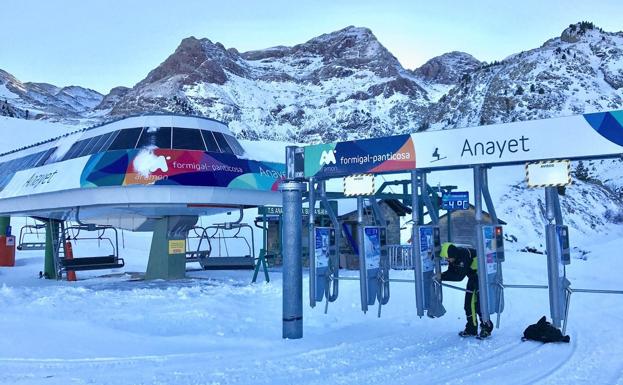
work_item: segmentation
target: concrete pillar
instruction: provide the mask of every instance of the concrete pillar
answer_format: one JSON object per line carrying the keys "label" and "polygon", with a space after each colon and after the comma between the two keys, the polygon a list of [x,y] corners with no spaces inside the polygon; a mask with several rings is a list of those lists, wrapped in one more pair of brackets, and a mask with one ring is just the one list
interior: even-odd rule
{"label": "concrete pillar", "polygon": [[199,217],[195,216],[168,216],[157,220],[153,233],[149,259],[147,269],[145,276],[145,280],[161,279],[168,280],[185,278],[186,264],[186,239],[189,231],[196,223]]}
{"label": "concrete pillar", "polygon": [[46,243],[45,247],[44,270],[44,277],[51,279],[57,279],[57,273],[55,263],[54,264],[55,247],[58,246],[58,238],[60,227],[60,222],[56,220],[51,220],[51,219],[46,222]]}
{"label": "concrete pillar", "polygon": [[6,236],[7,234],[7,229],[9,225],[10,227],[10,222],[11,218],[7,216],[8,217],[0,217],[0,236]]}

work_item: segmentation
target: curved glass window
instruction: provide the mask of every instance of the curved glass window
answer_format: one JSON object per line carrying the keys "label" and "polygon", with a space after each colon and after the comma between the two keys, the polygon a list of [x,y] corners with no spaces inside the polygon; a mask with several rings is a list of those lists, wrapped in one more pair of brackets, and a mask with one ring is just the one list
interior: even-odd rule
{"label": "curved glass window", "polygon": [[198,129],[183,128],[175,127],[173,130],[173,144],[172,148],[175,149],[198,150],[205,151],[206,149],[202,138],[201,131]]}
{"label": "curved glass window", "polygon": [[90,142],[88,147],[88,151],[83,151],[80,156],[82,156],[94,154],[100,152],[103,146],[108,139],[112,134],[113,133],[108,133],[106,134],[100,135],[96,137]]}
{"label": "curved glass window", "polygon": [[107,151],[112,143],[116,138],[119,133],[119,131],[115,131],[111,133],[110,134],[110,135],[102,146],[100,150],[100,152],[104,152]]}
{"label": "curved glass window", "polygon": [[88,143],[91,139],[92,138],[88,138],[88,139],[81,140],[74,143],[71,147],[59,161],[63,161],[75,158],[83,151]]}
{"label": "curved glass window", "polygon": [[88,139],[84,139],[85,144],[82,148],[81,151],[76,153],[72,158],[78,158],[82,156],[85,156],[93,153],[93,148],[95,144],[99,139],[99,136],[95,137],[93,137]]}
{"label": "curved glass window", "polygon": [[137,144],[136,148],[149,147],[155,147],[165,149],[171,149],[171,127],[145,127],[142,132]]}
{"label": "curved glass window", "polygon": [[227,142],[223,134],[218,132],[212,132],[214,136],[221,151],[221,152],[233,154],[234,152]]}
{"label": "curved glass window", "polygon": [[200,130],[205,143],[207,151],[212,152],[220,152],[220,150],[213,135],[211,131],[204,130]]}
{"label": "curved glass window", "polygon": [[234,154],[239,156],[244,154],[244,150],[236,138],[230,135],[224,135],[225,138],[230,147],[234,150]]}
{"label": "curved glass window", "polygon": [[120,131],[117,136],[108,149],[109,151],[118,150],[134,149],[140,134],[141,134],[142,128],[138,127],[136,128],[124,129]]}
{"label": "curved glass window", "polygon": [[54,147],[52,148],[47,150],[43,155],[38,161],[35,166],[38,167],[44,164],[49,158],[56,150],[58,148]]}

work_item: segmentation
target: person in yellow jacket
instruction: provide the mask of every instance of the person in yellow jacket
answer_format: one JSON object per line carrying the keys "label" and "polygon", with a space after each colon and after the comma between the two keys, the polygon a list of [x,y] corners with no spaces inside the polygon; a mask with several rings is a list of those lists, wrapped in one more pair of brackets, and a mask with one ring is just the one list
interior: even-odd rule
{"label": "person in yellow jacket", "polygon": [[450,242],[442,243],[440,257],[446,259],[448,263],[448,269],[441,274],[441,281],[461,281],[466,277],[468,277],[465,296],[464,307],[467,320],[465,329],[458,334],[463,337],[478,336],[481,338],[486,338],[490,336],[493,329],[493,323],[490,321],[480,323],[480,334],[478,334],[478,316],[482,320],[478,297],[478,279],[476,250],[472,248],[457,246]]}

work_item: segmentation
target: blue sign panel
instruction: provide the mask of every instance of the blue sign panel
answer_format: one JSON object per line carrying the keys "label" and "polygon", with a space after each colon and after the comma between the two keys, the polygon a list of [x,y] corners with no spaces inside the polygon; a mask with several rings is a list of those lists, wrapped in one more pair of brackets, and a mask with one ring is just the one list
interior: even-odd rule
{"label": "blue sign panel", "polygon": [[442,195],[442,209],[447,211],[460,210],[467,210],[469,207],[469,192],[466,191],[462,192],[454,192],[446,193]]}
{"label": "blue sign panel", "polygon": [[364,242],[364,249],[366,264],[366,269],[375,269],[379,268],[380,264],[381,251],[380,234],[380,228],[376,227],[365,227],[364,230],[365,237]]}
{"label": "blue sign panel", "polygon": [[381,227],[369,227],[364,227],[364,241],[363,256],[365,260],[365,266],[367,281],[367,297],[368,305],[374,305],[379,289],[379,282],[378,278],[380,266],[381,252]]}
{"label": "blue sign panel", "polygon": [[315,277],[310,278],[316,280],[315,289],[315,301],[322,301],[324,296],[325,291],[328,284],[328,269],[330,254],[330,247],[332,243],[332,229],[327,227],[315,227],[315,240],[314,261],[315,267],[314,271]]}
{"label": "blue sign panel", "polygon": [[[502,281],[502,277],[501,264],[499,264],[498,253],[498,249],[495,226],[491,225],[482,225],[481,229],[482,233],[484,250],[480,251],[484,256],[487,285],[489,314],[500,313],[503,311],[504,302],[503,301],[503,291],[497,283]],[[482,274],[482,270],[477,273]],[[481,258],[479,254],[478,258]]]}

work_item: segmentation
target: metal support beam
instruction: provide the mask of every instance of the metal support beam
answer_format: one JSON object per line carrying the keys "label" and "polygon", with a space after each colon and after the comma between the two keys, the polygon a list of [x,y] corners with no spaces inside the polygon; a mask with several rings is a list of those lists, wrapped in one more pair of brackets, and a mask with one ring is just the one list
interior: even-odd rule
{"label": "metal support beam", "polygon": [[368,201],[373,212],[374,216],[375,223],[377,226],[386,227],[388,223],[383,214],[382,210],[375,197],[369,197]]}
{"label": "metal support beam", "polygon": [[314,211],[316,198],[315,189],[315,183],[314,178],[309,178],[309,190],[308,194],[309,210],[308,236],[309,270],[309,293],[310,305],[313,309],[316,304],[316,269],[315,246],[315,213]]}
{"label": "metal support beam", "polygon": [[330,273],[332,279],[330,283],[328,283],[325,307],[325,313],[328,311],[328,302],[333,302],[337,299],[339,292],[339,280],[335,279],[339,277],[340,257],[340,250],[342,230],[338,217],[338,213],[334,212],[326,196],[326,185],[325,181],[320,181],[320,193],[321,201],[328,214],[335,232],[335,253],[331,255],[330,263],[329,265],[331,269]]}
{"label": "metal support beam", "polygon": [[361,309],[365,314],[368,309],[368,291],[367,282],[368,284],[364,247],[365,238],[364,229],[365,224],[364,220],[363,197],[357,197],[357,230],[358,238],[357,242],[359,258],[360,278],[360,285]]}
{"label": "metal support beam", "polygon": [[427,177],[427,173],[420,173],[420,181],[422,196],[427,209],[429,215],[433,224],[438,226],[439,220],[438,212],[433,204],[428,193]]}
{"label": "metal support beam", "polygon": [[480,304],[481,318],[482,323],[490,320],[489,301],[489,295],[487,273],[487,265],[486,256],[484,255],[484,237],[482,231],[483,217],[482,208],[483,184],[484,182],[483,177],[482,166],[474,166],[473,170],[474,188],[474,199],[476,227],[476,234],[478,258],[479,306]]}
{"label": "metal support beam", "polygon": [[558,192],[556,187],[545,187],[545,194],[546,216],[547,221],[546,230],[547,265],[548,271],[549,300],[552,323],[555,327],[560,328],[565,318],[565,313],[566,301],[564,297],[566,290],[566,278],[565,269],[561,259],[562,258],[557,231],[557,224],[562,226],[562,219],[561,215],[557,215],[559,208]]}
{"label": "metal support beam", "polygon": [[302,279],[302,241],[301,237],[302,227],[302,191],[306,188],[303,183],[292,181],[286,181],[279,186],[282,192],[283,210],[282,243],[283,267],[282,328],[282,338],[287,339],[298,339],[303,337]]}
{"label": "metal support beam", "polygon": [[498,224],[498,218],[492,200],[489,190],[488,185],[488,175],[487,168],[483,167],[481,171],[482,173],[482,193],[485,200],[485,203],[492,220],[492,224]]}
{"label": "metal support beam", "polygon": [[[421,225],[418,210],[419,205],[420,207],[420,197],[419,190],[420,186],[424,196],[426,190],[425,179],[420,172],[413,170],[411,174],[412,214],[412,223],[411,252],[414,269],[414,273],[416,309],[416,314],[420,317],[424,316],[425,304],[425,300],[424,295],[425,291],[423,277],[423,267],[421,261],[420,247],[419,226]],[[424,179],[424,184],[420,185]]]}

